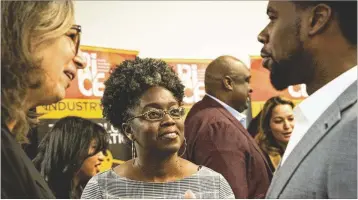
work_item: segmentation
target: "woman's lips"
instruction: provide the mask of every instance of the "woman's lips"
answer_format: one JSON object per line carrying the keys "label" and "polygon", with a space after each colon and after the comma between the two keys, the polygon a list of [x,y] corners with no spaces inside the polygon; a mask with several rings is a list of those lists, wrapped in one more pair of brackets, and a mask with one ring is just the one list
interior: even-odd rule
{"label": "woman's lips", "polygon": [[286,133],[282,133],[282,134],[285,138],[289,138],[291,136],[292,132],[288,132]]}

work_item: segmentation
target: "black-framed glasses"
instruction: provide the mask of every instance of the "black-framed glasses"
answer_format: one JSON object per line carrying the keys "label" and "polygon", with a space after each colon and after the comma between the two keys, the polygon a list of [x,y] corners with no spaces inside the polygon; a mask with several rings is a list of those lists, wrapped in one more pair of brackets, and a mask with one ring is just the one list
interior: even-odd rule
{"label": "black-framed glasses", "polygon": [[76,45],[75,48],[75,55],[77,55],[80,47],[81,31],[81,26],[79,25],[72,25],[71,29],[76,30],[76,32],[72,37],[72,39],[75,45]]}
{"label": "black-framed glasses", "polygon": [[145,120],[152,121],[159,121],[163,119],[166,114],[168,114],[174,119],[179,119],[183,116],[185,115],[185,108],[183,107],[179,107],[177,108],[172,108],[167,111],[162,109],[152,109],[140,115],[133,117],[129,118],[126,123],[136,118],[144,118]]}

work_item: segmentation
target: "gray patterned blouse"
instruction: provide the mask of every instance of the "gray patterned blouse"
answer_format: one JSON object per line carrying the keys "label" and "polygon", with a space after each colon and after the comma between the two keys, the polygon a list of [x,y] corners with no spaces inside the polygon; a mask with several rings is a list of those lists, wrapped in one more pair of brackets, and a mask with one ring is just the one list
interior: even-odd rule
{"label": "gray patterned blouse", "polygon": [[100,173],[90,179],[83,192],[81,198],[84,199],[115,199],[122,198],[139,199],[143,198],[150,199],[158,198],[171,199],[183,199],[186,191],[190,189],[195,194],[196,198],[203,199],[233,199],[235,198],[231,188],[228,183],[222,175],[206,167],[202,166],[198,171],[198,172],[189,177],[187,177],[181,180],[164,183],[145,182],[133,180],[120,176],[113,171],[113,169]]}

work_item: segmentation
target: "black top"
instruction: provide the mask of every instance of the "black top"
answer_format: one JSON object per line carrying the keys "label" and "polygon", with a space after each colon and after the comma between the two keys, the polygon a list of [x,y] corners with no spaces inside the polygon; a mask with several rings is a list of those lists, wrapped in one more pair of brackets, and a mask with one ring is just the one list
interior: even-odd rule
{"label": "black top", "polygon": [[25,153],[21,147],[16,141],[14,137],[9,130],[7,126],[2,123],[1,132],[1,198],[18,198],[25,199],[34,198],[38,199],[49,198],[55,198],[47,184],[41,175],[34,166],[32,162]]}
{"label": "black top", "polygon": [[265,156],[267,161],[268,161],[269,166],[272,172],[273,173],[274,173],[276,169],[275,168],[272,162],[270,156],[269,158],[269,154],[263,151],[262,151]]}

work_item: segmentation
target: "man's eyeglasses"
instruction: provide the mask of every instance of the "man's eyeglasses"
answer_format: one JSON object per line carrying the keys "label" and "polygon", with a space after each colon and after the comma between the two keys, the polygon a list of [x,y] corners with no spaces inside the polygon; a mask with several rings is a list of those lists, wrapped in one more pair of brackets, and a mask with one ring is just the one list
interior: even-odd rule
{"label": "man's eyeglasses", "polygon": [[145,120],[152,121],[159,121],[163,119],[166,114],[168,114],[174,119],[179,119],[183,116],[185,115],[185,108],[181,107],[177,107],[179,108],[174,108],[170,109],[167,111],[160,109],[153,109],[146,112],[140,115],[128,119],[126,123],[136,118],[144,118]]}
{"label": "man's eyeglasses", "polygon": [[76,33],[72,35],[71,36],[72,39],[75,45],[75,55],[77,55],[80,47],[80,43],[81,31],[81,26],[79,25],[72,25],[71,29],[76,30]]}

